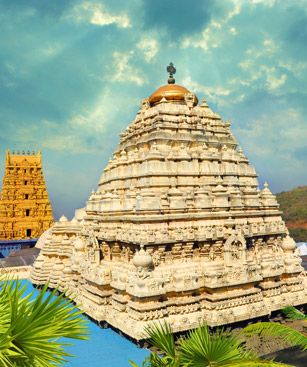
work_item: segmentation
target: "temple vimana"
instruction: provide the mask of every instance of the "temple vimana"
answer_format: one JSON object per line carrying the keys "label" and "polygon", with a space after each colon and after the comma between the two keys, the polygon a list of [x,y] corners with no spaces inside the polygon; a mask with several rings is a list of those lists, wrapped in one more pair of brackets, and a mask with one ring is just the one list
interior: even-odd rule
{"label": "temple vimana", "polygon": [[5,240],[37,238],[53,224],[53,216],[43,175],[42,168],[42,160],[40,150],[36,154],[33,152],[10,152],[7,149],[6,154],[5,170],[0,201],[0,239]]}
{"label": "temple vimana", "polygon": [[255,170],[239,147],[228,122],[212,111],[204,98],[199,104],[197,96],[184,87],[174,84],[174,67],[170,63],[168,84],[157,89],[150,97],[143,100],[135,118],[120,135],[120,143],[101,175],[96,191],[92,192],[84,209],[77,210],[74,218],[70,222],[63,216],[39,241],[41,252],[34,264],[31,279],[34,284],[41,285],[49,281],[50,287],[59,287],[91,317],[99,322],[109,324],[137,340],[144,339],[144,328],[153,322],[166,320],[176,332],[194,328],[205,321],[211,327],[267,315],[285,306],[307,303],[306,279],[295,242],[289,235],[276,201],[267,184],[259,188]]}

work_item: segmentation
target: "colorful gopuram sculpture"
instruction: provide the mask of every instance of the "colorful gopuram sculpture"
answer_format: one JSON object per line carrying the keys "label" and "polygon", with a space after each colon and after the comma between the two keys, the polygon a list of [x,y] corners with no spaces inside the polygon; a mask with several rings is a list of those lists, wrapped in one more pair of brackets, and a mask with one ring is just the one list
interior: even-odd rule
{"label": "colorful gopuram sculpture", "polygon": [[13,150],[11,154],[7,149],[6,154],[5,170],[0,201],[0,239],[10,240],[32,238],[36,238],[53,225],[53,218],[52,211],[42,171],[42,160],[40,150],[37,154],[28,152],[24,152],[15,154]]}
{"label": "colorful gopuram sculpture", "polygon": [[196,327],[205,321],[211,326],[222,325],[266,315],[285,306],[307,303],[306,278],[295,243],[289,236],[274,196],[266,183],[261,191],[258,186],[256,172],[238,145],[230,129],[230,123],[224,121],[208,107],[205,99],[199,104],[196,96],[184,87],[174,84],[174,67],[170,64],[168,84],[159,88],[148,98],[144,100],[134,120],[120,136],[120,143],[101,175],[96,191],[91,194],[85,208],[76,212],[76,216],[69,222],[64,216],[52,227],[51,233],[40,240],[41,251],[34,265],[31,280],[38,285],[48,282],[51,287],[59,287],[95,320],[107,323],[136,339],[144,339],[144,328],[154,321],[167,321],[175,331],[182,331]]}

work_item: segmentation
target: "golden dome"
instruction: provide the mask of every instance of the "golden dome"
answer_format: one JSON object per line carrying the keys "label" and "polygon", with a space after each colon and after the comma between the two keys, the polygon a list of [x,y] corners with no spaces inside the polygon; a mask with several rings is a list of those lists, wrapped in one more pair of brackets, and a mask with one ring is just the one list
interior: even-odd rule
{"label": "golden dome", "polygon": [[[149,98],[150,105],[152,106],[160,102],[163,97],[168,101],[171,102],[184,101],[185,99],[185,94],[190,93],[192,93],[187,89],[179,85],[175,84],[169,84],[162,86],[155,91]],[[198,100],[196,96],[195,95],[194,105],[198,104]]]}

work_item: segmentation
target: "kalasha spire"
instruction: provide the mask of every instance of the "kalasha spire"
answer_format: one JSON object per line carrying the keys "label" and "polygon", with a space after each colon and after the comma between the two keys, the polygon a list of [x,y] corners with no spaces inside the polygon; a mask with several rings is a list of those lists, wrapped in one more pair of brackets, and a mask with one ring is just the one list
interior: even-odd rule
{"label": "kalasha spire", "polygon": [[[185,103],[186,95],[191,95],[192,94],[189,90],[182,86],[175,84],[175,80],[174,75],[176,73],[176,69],[171,61],[166,69],[169,74],[168,80],[168,84],[162,86],[157,89],[149,98],[150,106],[153,106],[161,102],[161,101],[173,103]],[[192,103],[195,107],[198,103],[197,97],[193,94]]]}
{"label": "kalasha spire", "polygon": [[169,74],[168,83],[169,84],[175,84],[175,78],[173,76],[176,72],[176,68],[174,66],[172,62],[170,62],[170,63],[167,67],[166,69]]}

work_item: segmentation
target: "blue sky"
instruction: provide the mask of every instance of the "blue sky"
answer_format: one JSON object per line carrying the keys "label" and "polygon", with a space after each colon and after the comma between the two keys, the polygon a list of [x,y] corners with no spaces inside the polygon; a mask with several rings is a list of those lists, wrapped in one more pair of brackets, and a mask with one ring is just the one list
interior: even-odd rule
{"label": "blue sky", "polygon": [[112,0],[108,1],[30,0],[0,0],[0,141],[1,177],[4,169],[5,149],[42,149],[44,171],[55,216],[63,214],[71,217],[75,208],[83,206],[91,190],[95,188],[102,171],[119,141],[119,134],[135,116],[142,99],[148,96],[167,79],[165,67],[171,60],[177,68],[176,82],[187,87],[201,98],[206,97],[211,108],[232,123],[232,129],[244,151],[258,172],[260,184],[267,179],[274,193],[307,183],[307,88],[307,0],[204,1],[200,0]]}

